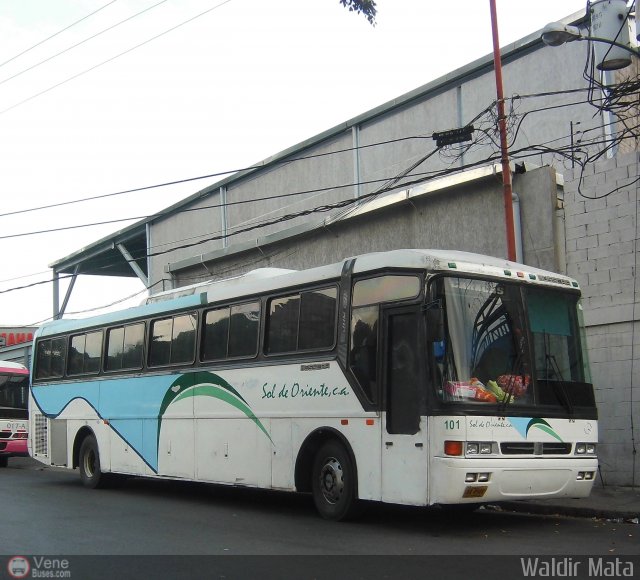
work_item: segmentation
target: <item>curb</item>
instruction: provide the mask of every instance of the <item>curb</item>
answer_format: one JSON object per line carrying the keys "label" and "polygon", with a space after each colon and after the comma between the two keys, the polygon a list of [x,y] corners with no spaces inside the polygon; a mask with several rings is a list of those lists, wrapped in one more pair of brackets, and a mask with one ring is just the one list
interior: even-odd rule
{"label": "curb", "polygon": [[501,502],[500,506],[503,510],[526,513],[532,513],[546,515],[555,515],[586,518],[593,518],[625,521],[636,520],[630,523],[637,523],[640,516],[638,512],[581,506],[562,506],[555,504],[548,504],[538,503],[513,501],[515,502]]}

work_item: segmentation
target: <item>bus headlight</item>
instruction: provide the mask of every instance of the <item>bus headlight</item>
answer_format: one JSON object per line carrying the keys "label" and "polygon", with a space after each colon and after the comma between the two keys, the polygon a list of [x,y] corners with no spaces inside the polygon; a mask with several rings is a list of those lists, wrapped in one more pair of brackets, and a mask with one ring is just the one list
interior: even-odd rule
{"label": "bus headlight", "polygon": [[578,442],[580,443],[576,443],[575,450],[575,455],[585,455],[594,456],[596,455],[597,445],[594,443],[582,443]]}

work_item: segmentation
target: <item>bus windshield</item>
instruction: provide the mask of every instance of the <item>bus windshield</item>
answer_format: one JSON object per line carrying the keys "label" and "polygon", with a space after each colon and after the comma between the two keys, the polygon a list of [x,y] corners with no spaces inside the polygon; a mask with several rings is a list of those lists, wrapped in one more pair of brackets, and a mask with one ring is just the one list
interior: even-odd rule
{"label": "bus windshield", "polygon": [[24,374],[18,374],[4,373],[0,372],[0,418],[27,418],[28,396],[28,390],[29,384],[28,375]]}
{"label": "bus windshield", "polygon": [[595,407],[579,320],[581,311],[577,294],[552,288],[459,277],[446,277],[438,281],[438,294],[443,299],[446,315],[446,332],[444,341],[434,344],[434,353],[439,373],[438,394],[442,401],[480,405],[495,403],[513,409],[528,406],[548,406],[562,409],[571,415],[577,407]]}

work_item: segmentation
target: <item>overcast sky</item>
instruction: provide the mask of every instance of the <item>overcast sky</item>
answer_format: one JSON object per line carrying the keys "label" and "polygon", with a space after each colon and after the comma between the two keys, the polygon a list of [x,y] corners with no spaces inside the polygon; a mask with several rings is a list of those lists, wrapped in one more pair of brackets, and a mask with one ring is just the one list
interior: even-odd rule
{"label": "overcast sky", "polygon": [[[151,214],[212,183],[214,179],[37,211],[23,212],[36,207],[246,167],[492,52],[489,0],[379,0],[376,28],[333,0],[0,0],[0,244],[2,259],[0,291],[51,279],[49,264],[129,224],[133,221],[15,237],[19,234],[109,220],[138,219]],[[554,21],[585,9],[585,0],[497,0],[501,46],[508,44]],[[0,293],[0,326],[30,325],[52,316],[52,289],[49,283],[22,290]],[[79,312],[105,305],[144,289],[139,281],[79,277],[67,311]]]}

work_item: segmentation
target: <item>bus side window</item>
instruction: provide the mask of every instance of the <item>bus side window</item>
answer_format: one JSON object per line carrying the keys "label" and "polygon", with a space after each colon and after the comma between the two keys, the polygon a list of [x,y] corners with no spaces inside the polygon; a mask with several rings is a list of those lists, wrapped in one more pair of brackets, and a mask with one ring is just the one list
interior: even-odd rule
{"label": "bus side window", "polygon": [[335,340],[336,326],[337,288],[332,287],[323,289],[312,290],[283,297],[274,298],[269,301],[265,347],[265,353],[270,354],[276,354],[296,351],[329,349],[333,347]]}
{"label": "bus side window", "polygon": [[195,353],[195,343],[197,320],[197,314],[186,314],[164,319],[155,320],[151,324],[149,362],[149,366],[158,366],[193,362]]}
{"label": "bus side window", "polygon": [[229,306],[207,311],[205,315],[202,343],[202,360],[207,361],[243,357],[255,357],[258,349],[260,314],[260,302],[252,302],[243,304]]}
{"label": "bus side window", "polygon": [[142,368],[142,359],[144,339],[144,322],[122,327],[116,327],[108,330],[107,335],[107,352],[105,364],[106,371],[114,371],[126,369],[138,369]]}
{"label": "bus side window", "polygon": [[66,340],[63,336],[58,338],[43,340],[38,342],[36,360],[37,367],[36,372],[36,378],[42,379],[47,378],[58,378],[64,376],[65,360],[65,353],[66,349],[65,344]]}

